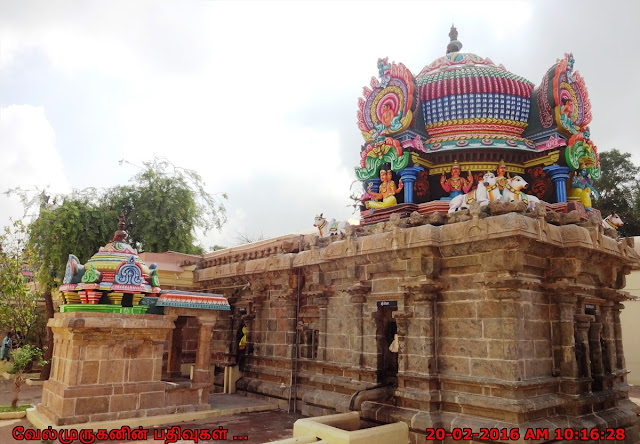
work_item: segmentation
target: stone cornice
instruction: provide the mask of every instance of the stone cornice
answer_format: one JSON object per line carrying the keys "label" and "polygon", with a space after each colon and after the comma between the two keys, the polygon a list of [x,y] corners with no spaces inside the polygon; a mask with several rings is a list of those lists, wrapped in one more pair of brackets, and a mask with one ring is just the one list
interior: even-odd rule
{"label": "stone cornice", "polygon": [[354,260],[359,264],[375,263],[391,257],[405,258],[412,255],[411,251],[425,248],[440,257],[453,259],[465,254],[459,247],[474,248],[469,253],[493,253],[497,250],[508,251],[501,246],[508,238],[514,252],[513,259],[518,263],[518,245],[527,240],[526,250],[537,244],[556,249],[570,249],[576,263],[576,274],[580,273],[580,261],[589,265],[589,255],[596,253],[599,261],[608,260],[619,267],[631,267],[640,263],[637,253],[628,245],[626,240],[620,241],[598,234],[598,240],[594,243],[590,229],[574,225],[557,226],[517,213],[509,213],[500,215],[440,226],[426,225],[408,226],[408,218],[392,224],[388,222],[356,229],[353,237],[326,240],[306,235],[300,243],[295,236],[296,245],[302,245],[302,252],[285,252],[286,243],[292,243],[292,238],[276,239],[269,243],[253,247],[251,251],[235,250],[206,256],[195,273],[197,282],[213,281],[240,276],[251,279],[250,276],[274,272],[289,272],[298,267],[333,265],[326,270],[333,271],[352,264]]}

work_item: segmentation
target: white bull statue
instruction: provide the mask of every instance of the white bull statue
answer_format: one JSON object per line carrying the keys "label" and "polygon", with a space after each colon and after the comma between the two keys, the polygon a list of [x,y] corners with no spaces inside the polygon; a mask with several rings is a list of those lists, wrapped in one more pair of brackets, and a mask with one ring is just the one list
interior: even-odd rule
{"label": "white bull statue", "polygon": [[329,221],[324,217],[322,213],[314,218],[314,226],[318,228],[320,237],[322,238],[327,237],[333,235],[340,235],[346,233],[346,227],[350,224],[346,221],[336,221],[334,218]]}
{"label": "white bull statue", "polygon": [[483,181],[479,183],[476,189],[466,194],[454,197],[451,201],[448,213],[452,213],[459,210],[468,208],[472,202],[477,201],[482,206],[487,206],[490,202],[499,200],[501,196],[498,188],[496,184],[496,176],[492,173],[486,173],[483,177]]}
{"label": "white bull statue", "polygon": [[616,214],[615,213],[610,215],[603,219],[601,224],[604,228],[609,229],[614,229],[616,230],[620,228],[624,223],[620,217]]}
{"label": "white bull statue", "polygon": [[529,183],[520,176],[515,176],[507,180],[507,183],[503,191],[502,200],[504,202],[522,201],[526,204],[528,209],[535,209],[535,204],[541,201],[535,196],[526,194],[522,191]]}

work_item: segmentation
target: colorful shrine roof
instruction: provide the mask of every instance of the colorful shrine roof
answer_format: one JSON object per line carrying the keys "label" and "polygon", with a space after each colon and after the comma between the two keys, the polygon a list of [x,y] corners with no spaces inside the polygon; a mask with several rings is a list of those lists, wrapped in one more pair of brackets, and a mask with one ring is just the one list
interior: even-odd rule
{"label": "colorful shrine roof", "polygon": [[124,216],[120,216],[118,228],[112,241],[108,243],[89,259],[85,265],[81,265],[79,259],[70,253],[65,273],[63,284],[60,288],[62,292],[85,291],[105,291],[125,293],[156,293],[160,291],[155,264],[149,267],[139,257],[136,250],[125,242],[126,234],[124,220]]}
{"label": "colorful shrine roof", "polygon": [[161,307],[172,307],[191,308],[217,310],[230,311],[230,306],[227,300],[224,296],[216,294],[189,292],[174,290],[167,290],[160,293],[156,306]]}
{"label": "colorful shrine roof", "polygon": [[[446,54],[427,64],[415,77],[403,63],[389,62],[388,57],[377,59],[377,77],[372,77],[358,101],[357,123],[365,142],[360,148],[360,163],[355,168],[356,177],[363,182],[362,209],[370,209],[364,220],[377,221],[373,213],[400,203],[418,204],[450,200],[475,188],[487,171],[497,171],[501,165],[499,190],[504,190],[503,178],[516,174],[525,177],[536,197],[547,202],[581,201],[586,208],[591,208],[590,200],[585,197],[588,187],[580,188],[580,176],[584,182],[600,178],[599,155],[590,135],[591,107],[584,80],[577,71],[573,71],[574,59],[572,54],[566,54],[548,69],[538,87],[527,79],[509,71],[489,58],[461,51],[462,47],[457,31],[452,24]],[[563,188],[567,179],[569,196]]]}
{"label": "colorful shrine roof", "polygon": [[531,151],[535,149],[533,142],[521,136],[529,120],[530,98],[534,84],[528,80],[508,71],[503,65],[497,65],[488,58],[483,58],[475,54],[458,52],[462,45],[457,39],[457,33],[452,26],[452,41],[448,50],[459,49],[440,57],[423,68],[416,78],[425,126],[429,138],[425,144],[427,151],[438,151],[475,148],[501,148]]}

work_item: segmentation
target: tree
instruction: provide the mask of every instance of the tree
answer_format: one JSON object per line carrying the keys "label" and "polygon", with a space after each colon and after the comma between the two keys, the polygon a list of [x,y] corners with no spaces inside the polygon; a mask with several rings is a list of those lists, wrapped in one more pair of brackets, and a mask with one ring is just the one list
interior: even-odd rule
{"label": "tree", "polygon": [[5,227],[4,232],[0,237],[0,331],[12,331],[18,333],[23,341],[33,340],[40,320],[37,306],[38,296],[30,288],[23,274],[23,266],[29,266],[29,261],[33,257],[28,247],[26,235],[26,228],[21,221],[15,221],[11,227]]}
{"label": "tree", "polygon": [[204,182],[198,172],[177,167],[165,159],[156,159],[142,164],[141,171],[132,179],[134,185],[111,188],[105,197],[109,208],[117,212],[124,211],[129,235],[129,242],[140,250],[157,252],[168,251],[176,251],[191,254],[203,254],[203,247],[195,245],[196,228],[206,232],[214,228],[220,229],[226,221],[226,211],[222,201],[228,198],[226,194],[212,194],[206,191]]}
{"label": "tree", "polygon": [[237,232],[236,237],[235,236],[238,245],[242,245],[257,242],[265,239],[264,233],[256,234],[245,232]]}
{"label": "tree", "polygon": [[622,153],[616,149],[600,153],[601,178],[594,182],[594,187],[600,193],[600,198],[595,201],[595,207],[601,211],[603,218],[612,213],[618,214],[625,223],[619,230],[620,235],[625,236],[640,235],[640,168],[632,163],[630,153]]}

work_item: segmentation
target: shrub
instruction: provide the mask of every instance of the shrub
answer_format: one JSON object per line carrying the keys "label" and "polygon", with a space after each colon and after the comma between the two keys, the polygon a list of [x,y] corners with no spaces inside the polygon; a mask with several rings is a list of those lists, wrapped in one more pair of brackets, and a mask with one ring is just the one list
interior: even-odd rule
{"label": "shrub", "polygon": [[30,370],[35,362],[39,365],[44,365],[45,363],[42,356],[42,350],[29,344],[27,344],[22,347],[11,351],[10,354],[12,361],[12,366],[9,373],[16,374]]}

